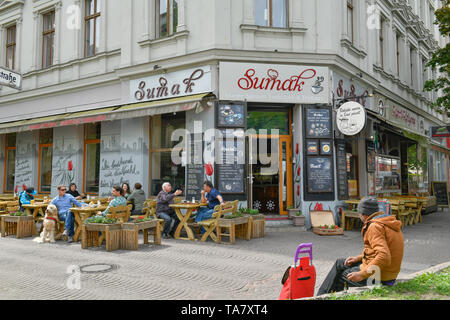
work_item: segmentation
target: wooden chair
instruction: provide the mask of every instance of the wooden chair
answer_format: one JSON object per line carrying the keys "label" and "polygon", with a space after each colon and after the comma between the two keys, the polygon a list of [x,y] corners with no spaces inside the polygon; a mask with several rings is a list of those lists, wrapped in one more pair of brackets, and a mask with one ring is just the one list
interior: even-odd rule
{"label": "wooden chair", "polygon": [[119,222],[123,223],[128,222],[129,219],[131,214],[131,205],[122,205],[124,206],[111,207],[109,210],[110,214],[107,215],[107,218],[117,219]]}
{"label": "wooden chair", "polygon": [[218,220],[225,214],[230,213],[232,214],[235,207],[235,202],[223,203],[225,204],[215,206],[211,219],[204,220],[199,222],[198,225],[204,227],[206,230],[201,239],[202,243],[206,241],[208,237],[211,237],[216,244],[218,241],[217,235],[214,232],[218,225]]}

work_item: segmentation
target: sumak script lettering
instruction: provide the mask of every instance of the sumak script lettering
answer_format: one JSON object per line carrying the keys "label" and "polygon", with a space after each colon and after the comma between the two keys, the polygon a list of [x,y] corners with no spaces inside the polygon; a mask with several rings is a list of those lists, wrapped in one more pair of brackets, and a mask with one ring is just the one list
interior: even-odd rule
{"label": "sumak script lettering", "polygon": [[277,70],[273,69],[267,70],[267,76],[257,77],[255,69],[249,69],[245,72],[244,77],[239,79],[237,83],[239,87],[244,90],[252,90],[250,89],[259,90],[294,91],[302,92],[305,83],[303,80],[311,79],[315,77],[317,73],[315,69],[307,69],[303,71],[298,75],[294,75],[287,79],[279,79],[279,74]]}

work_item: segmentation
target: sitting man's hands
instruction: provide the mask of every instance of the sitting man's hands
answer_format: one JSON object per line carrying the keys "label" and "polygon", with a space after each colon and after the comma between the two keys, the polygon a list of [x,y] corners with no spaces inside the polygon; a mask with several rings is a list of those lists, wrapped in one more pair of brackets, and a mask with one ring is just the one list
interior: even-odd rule
{"label": "sitting man's hands", "polygon": [[345,262],[346,267],[347,266],[350,266],[354,264],[359,262],[359,258],[357,257],[348,257]]}
{"label": "sitting man's hands", "polygon": [[359,282],[363,280],[364,280],[362,275],[361,272],[353,272],[347,275],[347,279],[353,282]]}
{"label": "sitting man's hands", "polygon": [[181,194],[182,194],[182,190],[177,190],[174,194],[177,196]]}

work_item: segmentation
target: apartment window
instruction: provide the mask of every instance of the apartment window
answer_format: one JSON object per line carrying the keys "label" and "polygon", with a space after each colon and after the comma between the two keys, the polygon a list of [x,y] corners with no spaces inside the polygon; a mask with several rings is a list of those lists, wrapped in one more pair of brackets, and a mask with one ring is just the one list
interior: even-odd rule
{"label": "apartment window", "polygon": [[379,51],[380,57],[380,65],[383,69],[384,67],[384,39],[383,35],[384,31],[384,19],[380,17],[380,21],[379,40],[379,47],[380,53]]}
{"label": "apartment window", "polygon": [[423,85],[425,85],[425,83],[428,79],[428,67],[426,65],[427,62],[425,58],[423,56],[422,59],[422,70],[423,68],[422,81]]}
{"label": "apartment window", "polygon": [[435,17],[434,9],[431,5],[429,8],[429,14],[430,14],[429,18],[429,22],[430,30],[433,30],[434,23]]}
{"label": "apartment window", "polygon": [[410,71],[411,76],[410,80],[411,86],[412,88],[414,85],[414,49],[410,49],[410,67],[411,73]]}
{"label": "apartment window", "polygon": [[15,171],[16,149],[16,133],[6,134],[5,154],[6,156],[5,160],[4,183],[4,188],[3,188],[5,192],[14,192],[15,176]]}
{"label": "apartment window", "polygon": [[401,39],[398,33],[396,35],[396,57],[397,71],[397,75],[401,76],[400,75],[400,55]]}
{"label": "apartment window", "polygon": [[347,0],[347,32],[348,36],[352,43],[353,43],[354,39],[354,20],[353,11],[354,7],[353,4],[353,0]]}
{"label": "apartment window", "polygon": [[288,15],[288,5],[287,0],[254,0],[254,5],[255,21],[256,25],[273,27],[286,28],[288,27],[287,19]]}
{"label": "apartment window", "polygon": [[85,49],[85,57],[94,56],[98,52],[100,28],[100,0],[85,0]]}
{"label": "apartment window", "polygon": [[93,194],[98,194],[99,190],[100,168],[100,159],[101,127],[101,123],[95,123],[91,124],[86,124],[85,127],[84,150],[84,163],[83,167],[84,173],[84,179],[83,183],[84,189],[84,193]]}
{"label": "apartment window", "polygon": [[40,193],[51,193],[52,169],[52,162],[53,140],[53,129],[44,129],[39,131],[39,172],[38,189]]}
{"label": "apartment window", "polygon": [[168,36],[176,32],[178,23],[178,4],[179,0],[156,0],[156,11],[155,9],[156,15],[156,38]]}
{"label": "apartment window", "polygon": [[16,42],[16,25],[13,26],[9,27],[8,27],[6,31],[7,32],[6,47],[6,67],[13,70],[15,67],[15,62]]}
{"label": "apartment window", "polygon": [[49,67],[53,64],[54,48],[55,23],[55,12],[51,11],[43,15],[43,33],[42,35],[43,39],[43,43],[42,45],[43,49],[42,58],[42,62],[43,68]]}

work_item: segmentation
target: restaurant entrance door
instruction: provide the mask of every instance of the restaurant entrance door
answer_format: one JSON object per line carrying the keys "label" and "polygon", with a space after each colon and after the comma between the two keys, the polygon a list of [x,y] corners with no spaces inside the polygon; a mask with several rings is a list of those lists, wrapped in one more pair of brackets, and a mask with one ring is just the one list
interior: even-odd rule
{"label": "restaurant entrance door", "polygon": [[258,209],[260,213],[269,214],[275,214],[288,215],[287,207],[293,204],[292,165],[292,138],[288,135],[281,135],[277,136],[271,135],[251,135],[248,142],[249,150],[249,186],[248,201],[252,209]]}

